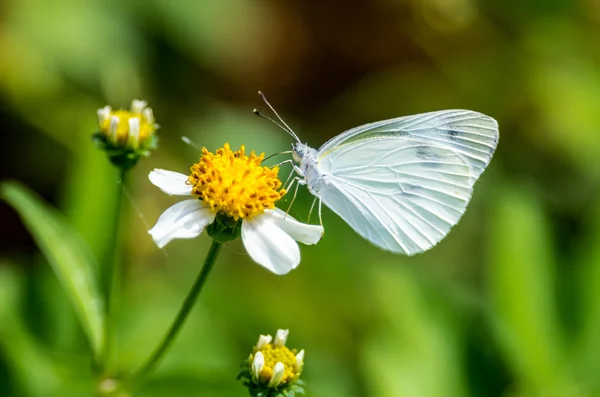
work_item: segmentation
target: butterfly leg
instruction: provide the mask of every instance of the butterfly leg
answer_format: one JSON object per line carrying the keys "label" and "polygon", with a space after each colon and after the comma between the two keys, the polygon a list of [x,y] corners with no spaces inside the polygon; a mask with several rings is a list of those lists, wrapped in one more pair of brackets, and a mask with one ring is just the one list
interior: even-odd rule
{"label": "butterfly leg", "polygon": [[[286,191],[283,195],[287,194],[287,193],[293,184],[295,180],[296,179],[292,179],[293,176],[295,171],[292,169],[286,180],[283,184],[284,187]],[[290,182],[291,179],[291,184]],[[289,182],[289,186],[288,184]]]}
{"label": "butterfly leg", "polygon": [[269,166],[272,167],[279,167],[285,164],[289,164],[289,163],[293,164],[294,163],[292,159],[288,159],[273,165],[274,166]]}
{"label": "butterfly leg", "polygon": [[308,217],[306,223],[310,223],[310,220],[315,203],[316,203],[317,197],[315,196],[311,205],[311,206],[309,210]]}
{"label": "butterfly leg", "polygon": [[298,177],[295,177],[290,184],[290,188],[294,181],[296,182],[296,186],[294,190],[294,194],[286,212],[286,216],[288,215],[291,208],[296,198],[298,190],[300,185],[305,185],[306,183],[302,178]]}
{"label": "butterfly leg", "polygon": [[[285,194],[291,190],[291,188],[295,182],[299,180],[303,180],[304,176],[304,174],[300,169],[300,168],[295,165],[294,166],[288,177],[283,185],[286,192]],[[298,176],[290,181],[292,177],[294,172],[298,173],[301,176]],[[289,181],[289,186],[288,184]]]}
{"label": "butterfly leg", "polygon": [[322,216],[322,201],[320,197],[319,198],[319,203],[318,212],[319,216],[320,226],[323,227]]}
{"label": "butterfly leg", "polygon": [[298,181],[298,177],[294,178],[293,178],[287,186],[284,185],[285,192],[284,195],[287,195],[288,192],[291,191],[292,186]]}

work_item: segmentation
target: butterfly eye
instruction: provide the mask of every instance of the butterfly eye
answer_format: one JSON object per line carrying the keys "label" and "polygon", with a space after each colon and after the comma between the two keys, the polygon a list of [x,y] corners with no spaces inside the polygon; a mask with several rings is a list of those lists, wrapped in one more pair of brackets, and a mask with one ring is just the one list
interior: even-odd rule
{"label": "butterfly eye", "polygon": [[298,144],[294,144],[293,146],[292,144],[292,156],[295,162],[300,162],[304,155],[304,148]]}

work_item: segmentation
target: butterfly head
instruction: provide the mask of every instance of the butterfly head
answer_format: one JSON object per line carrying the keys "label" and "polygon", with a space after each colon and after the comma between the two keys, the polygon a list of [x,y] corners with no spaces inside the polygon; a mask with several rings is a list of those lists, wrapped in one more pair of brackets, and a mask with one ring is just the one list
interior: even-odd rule
{"label": "butterfly head", "polygon": [[296,163],[300,163],[301,160],[304,156],[306,150],[305,149],[305,145],[304,145],[300,143],[293,143],[292,146],[292,155],[293,159]]}
{"label": "butterfly head", "polygon": [[312,148],[305,144],[299,142],[292,144],[292,156],[294,161],[298,163],[303,163],[307,157],[316,157],[316,151]]}

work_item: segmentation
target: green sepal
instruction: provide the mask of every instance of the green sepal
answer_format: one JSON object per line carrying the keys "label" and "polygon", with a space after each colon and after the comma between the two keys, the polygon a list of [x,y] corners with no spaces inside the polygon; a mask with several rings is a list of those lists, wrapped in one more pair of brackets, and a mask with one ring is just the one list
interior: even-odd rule
{"label": "green sepal", "polygon": [[236,220],[228,216],[221,214],[217,214],[214,222],[207,227],[207,231],[208,235],[218,242],[223,243],[231,241],[236,239],[241,236],[241,231],[242,219]]}
{"label": "green sepal", "polygon": [[250,381],[244,382],[244,386],[248,388],[250,396],[255,397],[295,397],[296,395],[305,394],[304,389],[300,386],[296,384],[284,385],[279,387],[275,389],[264,386],[257,385]]}
{"label": "green sepal", "polygon": [[150,156],[152,150],[155,150],[158,146],[158,137],[154,134],[142,142],[138,148],[132,148],[125,146],[112,144],[102,132],[97,132],[92,135],[92,140],[98,149],[105,151],[113,165],[123,170],[127,170],[135,166],[141,157],[146,157]]}

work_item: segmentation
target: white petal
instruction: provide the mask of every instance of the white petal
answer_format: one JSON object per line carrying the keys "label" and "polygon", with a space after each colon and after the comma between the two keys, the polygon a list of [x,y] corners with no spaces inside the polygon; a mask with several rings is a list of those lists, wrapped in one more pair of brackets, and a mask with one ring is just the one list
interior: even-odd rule
{"label": "white petal", "polygon": [[132,102],[132,104],[130,109],[132,113],[141,113],[143,109],[147,106],[147,102],[143,100],[138,100],[134,99]]}
{"label": "white petal", "polygon": [[261,349],[264,345],[271,343],[272,339],[272,336],[270,335],[260,335],[259,338],[258,343],[257,341],[256,348],[257,350]]}
{"label": "white petal", "polygon": [[117,134],[119,122],[120,121],[118,116],[112,116],[110,120],[109,130],[110,138],[111,139],[113,143],[117,143],[117,138],[118,138]]}
{"label": "white petal", "polygon": [[192,238],[198,236],[204,229],[208,225],[214,221],[215,215],[208,207],[204,206],[200,200],[193,199],[183,201],[176,204],[167,209],[159,218],[155,226],[149,232],[158,247],[162,248],[172,240],[178,238]]}
{"label": "white petal", "polygon": [[105,124],[106,120],[110,118],[111,111],[112,111],[111,107],[107,105],[104,108],[98,109],[97,114],[98,118],[98,122],[101,127]]}
{"label": "white petal", "polygon": [[132,117],[128,119],[129,125],[129,131],[128,144],[132,147],[137,148],[139,143],[140,125],[140,118],[138,117]]}
{"label": "white petal", "polygon": [[255,355],[251,365],[252,372],[254,379],[259,380],[263,369],[265,364],[264,356],[263,356],[262,352],[257,352]]}
{"label": "white petal", "polygon": [[188,181],[188,176],[177,172],[160,169],[155,169],[149,173],[149,180],[164,192],[170,195],[191,195],[192,191],[192,186],[186,182]]}
{"label": "white petal", "polygon": [[296,360],[296,370],[297,372],[301,372],[303,368],[304,362],[304,358],[305,352],[306,351],[302,350],[295,356]]}
{"label": "white petal", "polygon": [[250,220],[244,220],[242,224],[242,238],[244,246],[252,259],[269,270],[276,274],[281,275],[285,274],[297,267],[300,262],[300,251],[298,246],[295,241],[274,223],[263,215]]}
{"label": "white petal", "polygon": [[142,112],[143,117],[147,123],[152,125],[154,123],[154,119],[153,112],[151,108],[147,107]]}
{"label": "white petal", "polygon": [[267,387],[271,388],[275,388],[280,385],[280,384],[283,379],[285,372],[285,367],[283,363],[279,362],[277,362],[274,367],[273,372],[272,378],[271,379],[267,386]]}
{"label": "white petal", "polygon": [[287,330],[279,329],[276,334],[274,341],[274,345],[279,346],[285,346],[289,334],[289,330]]}
{"label": "white petal", "polygon": [[319,225],[311,225],[299,222],[291,216],[286,214],[285,212],[278,208],[265,211],[264,216],[266,216],[270,219],[281,229],[296,241],[309,245],[315,244],[320,240],[324,233],[323,227]]}

